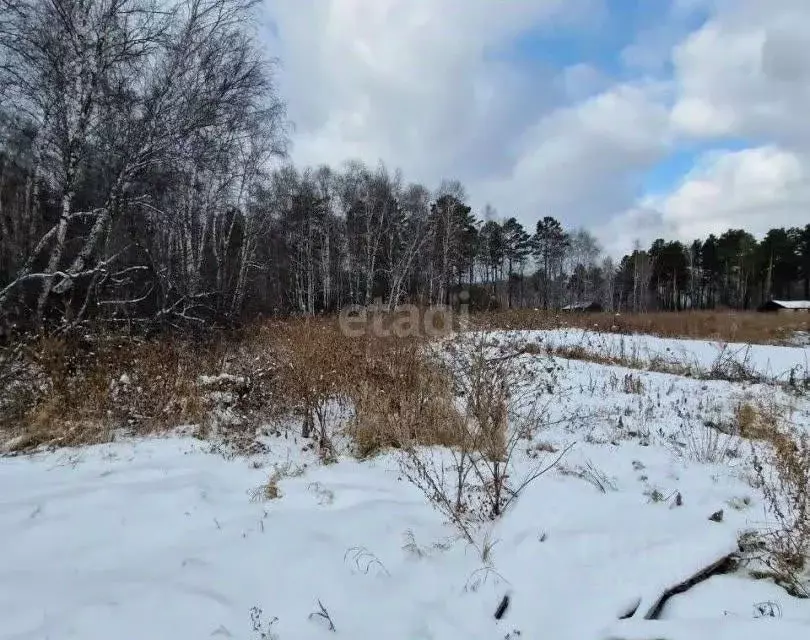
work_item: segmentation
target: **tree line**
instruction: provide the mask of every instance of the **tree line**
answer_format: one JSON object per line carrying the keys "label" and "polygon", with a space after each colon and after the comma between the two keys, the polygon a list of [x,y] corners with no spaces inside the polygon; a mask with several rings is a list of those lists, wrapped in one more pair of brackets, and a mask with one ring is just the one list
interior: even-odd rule
{"label": "tree line", "polygon": [[464,291],[472,308],[557,308],[593,300],[614,311],[727,307],[748,308],[768,297],[810,296],[810,227],[772,230],[760,241],[741,229],[686,244],[661,239],[614,262],[586,229],[567,230],[553,216],[544,216],[528,230],[514,217],[502,217],[490,206],[474,214],[461,183],[449,180],[433,188],[406,181],[401,172],[353,161],[339,167],[297,168],[287,162],[288,121],[274,82],[274,64],[264,57],[257,35],[254,0],[0,0],[0,327],[74,326],[84,321],[204,326],[214,322],[231,323],[259,313],[332,313],[347,304],[454,303]]}

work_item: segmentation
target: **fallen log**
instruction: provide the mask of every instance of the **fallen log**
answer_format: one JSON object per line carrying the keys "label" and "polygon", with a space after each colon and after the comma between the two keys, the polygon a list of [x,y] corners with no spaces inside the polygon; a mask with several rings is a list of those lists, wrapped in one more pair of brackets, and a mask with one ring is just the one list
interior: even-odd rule
{"label": "fallen log", "polygon": [[651,607],[649,607],[645,614],[641,617],[646,620],[658,620],[668,600],[673,596],[684,593],[696,585],[706,580],[715,575],[729,572],[735,565],[737,558],[736,553],[731,553],[722,557],[699,571],[689,578],[667,589],[656,599]]}

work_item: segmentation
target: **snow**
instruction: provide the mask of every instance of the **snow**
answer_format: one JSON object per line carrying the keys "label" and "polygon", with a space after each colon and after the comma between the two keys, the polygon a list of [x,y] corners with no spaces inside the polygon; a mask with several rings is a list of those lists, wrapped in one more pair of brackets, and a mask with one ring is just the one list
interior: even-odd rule
{"label": "snow", "polygon": [[[726,640],[753,640],[810,637],[810,603],[793,598],[771,583],[751,580],[742,572],[714,577],[668,602],[659,621],[641,619],[665,590],[736,549],[739,532],[761,527],[766,520],[760,495],[747,478],[740,442],[730,436],[722,449],[693,436],[729,419],[740,399],[759,395],[790,404],[797,424],[810,425],[809,404],[774,387],[707,380],[538,355],[525,357],[554,375],[553,389],[537,388],[551,419],[568,419],[537,434],[537,445],[558,450],[575,443],[560,465],[529,486],[501,520],[475,531],[478,545],[492,541],[491,557],[486,562],[401,474],[394,452],[362,463],[343,456],[337,464],[321,465],[291,437],[265,437],[268,452],[248,458],[221,456],[209,443],[179,436],[133,441],[0,460],[0,540],[0,637],[4,640],[144,640],[219,638],[259,639],[251,621],[251,608],[260,607],[262,626],[280,640],[345,638],[436,639],[551,638],[555,640]],[[285,470],[278,499],[264,500],[261,488],[278,468]],[[757,604],[775,602],[779,617],[763,615]],[[510,603],[502,620],[492,614],[507,593]],[[518,472],[532,463],[531,446],[517,460]],[[589,469],[601,473],[603,491],[582,472]],[[321,602],[330,615],[335,631],[317,614]],[[626,376],[637,376],[641,386],[625,386]],[[720,508],[725,512],[721,523],[708,520]],[[634,608],[636,612],[628,621],[618,619]],[[701,355],[685,341],[679,347]]]}
{"label": "snow", "polygon": [[791,345],[805,347],[810,347],[810,332],[806,331],[802,331],[794,331],[789,342]]}
{"label": "snow", "polygon": [[216,375],[201,375],[198,379],[200,386],[206,387],[215,386],[242,386],[247,383],[247,379],[244,377],[226,373],[220,373]]}
{"label": "snow", "polygon": [[579,347],[591,354],[612,359],[632,362],[646,367],[655,362],[674,367],[687,368],[696,374],[708,376],[713,368],[737,364],[766,380],[786,382],[792,373],[798,380],[810,375],[810,346],[781,346],[667,338],[635,334],[627,335],[566,328],[562,329],[522,332],[529,338],[551,349]]}
{"label": "snow", "polygon": [[693,640],[703,638],[714,640],[797,640],[808,637],[810,625],[807,621],[791,621],[780,619],[762,619],[756,620],[732,619],[710,620],[670,621],[646,621],[642,623],[634,621],[622,621],[608,634],[604,636],[604,640]]}
{"label": "snow", "polygon": [[797,310],[802,309],[810,309],[810,301],[804,300],[792,300],[788,301],[782,300],[772,300],[773,303],[787,309]]}

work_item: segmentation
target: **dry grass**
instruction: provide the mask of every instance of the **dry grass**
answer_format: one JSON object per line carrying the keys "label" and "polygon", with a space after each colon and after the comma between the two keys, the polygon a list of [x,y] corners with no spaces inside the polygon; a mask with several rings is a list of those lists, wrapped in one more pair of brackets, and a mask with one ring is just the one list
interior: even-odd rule
{"label": "dry grass", "polygon": [[68,446],[109,441],[117,429],[125,428],[131,432],[151,433],[168,425],[199,420],[202,412],[201,401],[195,387],[196,377],[206,363],[216,358],[215,350],[208,346],[188,345],[172,341],[142,341],[108,336],[92,339],[43,337],[27,346],[25,354],[18,361],[19,368],[38,381],[25,388],[26,407],[18,405],[0,417],[0,425],[6,433],[15,438],[14,449],[22,450],[39,446]]}
{"label": "dry grass", "polygon": [[[723,380],[733,382],[763,382],[766,378],[757,371],[751,360],[750,344],[740,348],[732,348],[727,344],[722,345],[714,359],[708,366],[703,366],[695,359],[685,355],[679,360],[673,359],[671,355],[657,354],[642,356],[635,345],[625,352],[624,339],[622,339],[620,349],[613,353],[603,353],[587,344],[552,346],[546,347],[546,353],[565,359],[580,360],[608,366],[617,366],[708,380]],[[801,393],[804,388],[808,388],[808,382],[804,377],[800,380],[795,377],[796,370],[802,373],[800,368],[793,368],[790,382],[780,383],[785,387]],[[625,393],[634,392],[626,388]]]}
{"label": "dry grass", "polygon": [[601,353],[597,350],[592,350],[582,344],[549,347],[545,350],[547,354],[570,360],[579,360],[607,366],[617,366],[632,369],[639,369],[684,376],[710,377],[709,372],[701,372],[687,363],[673,362],[657,356],[647,359],[642,358],[636,353],[624,354],[617,354]]}
{"label": "dry grass", "polygon": [[529,310],[508,311],[476,314],[472,319],[481,328],[504,329],[552,329],[570,327],[613,333],[654,335],[664,337],[703,339],[754,344],[783,344],[790,341],[795,331],[808,331],[810,327],[810,314],[777,314],[750,312],[716,311],[661,312],[641,314],[621,314],[601,313],[575,314]]}
{"label": "dry grass", "polygon": [[355,371],[356,382],[352,388],[355,416],[349,430],[354,442],[358,456],[367,457],[386,447],[400,448],[406,443],[452,446],[459,444],[463,431],[460,415],[454,406],[452,380],[442,365],[426,353],[427,345],[418,339],[390,338],[385,340],[372,340],[367,342],[365,356]]}
{"label": "dry grass", "polygon": [[291,478],[300,477],[305,471],[304,467],[294,465],[289,460],[284,464],[275,466],[273,471],[269,476],[267,482],[254,489],[250,492],[250,499],[255,502],[260,502],[278,499],[282,496],[279,486],[279,482],[287,478]]}
{"label": "dry grass", "polygon": [[747,439],[769,442],[779,438],[778,425],[782,423],[784,418],[782,409],[772,402],[762,400],[755,401],[742,401],[734,409],[733,427],[737,434]]}
{"label": "dry grass", "polygon": [[735,435],[723,432],[716,427],[701,420],[686,419],[682,420],[679,430],[667,440],[674,453],[701,464],[721,464],[732,458],[739,457],[739,438]]}
{"label": "dry grass", "polygon": [[[304,440],[313,444],[326,462],[334,457],[333,436],[344,425],[361,457],[385,447],[400,446],[404,439],[426,444],[453,444],[458,434],[450,381],[435,361],[426,356],[425,341],[418,338],[346,337],[333,317],[256,323],[239,331],[218,334],[216,339],[195,339],[164,335],[150,340],[102,333],[91,337],[42,337],[0,353],[0,377],[16,381],[0,390],[0,447],[15,452],[37,448],[81,445],[109,441],[120,433],[140,435],[158,433],[186,424],[196,424],[199,437],[222,436],[254,441],[257,426],[298,420]],[[340,424],[345,408],[353,408],[353,417],[347,425]]]}
{"label": "dry grass", "polygon": [[773,578],[793,595],[810,598],[810,576],[807,571],[810,554],[810,437],[807,432],[790,424],[783,410],[774,404],[743,402],[735,409],[735,424],[740,434],[752,441],[753,461],[756,483],[763,493],[767,509],[773,524],[764,534],[758,535],[756,544],[747,544],[767,570],[755,572],[763,577]]}
{"label": "dry grass", "polygon": [[[339,329],[336,317],[255,323],[238,332],[225,332],[214,338],[196,339],[168,336],[146,339],[100,334],[84,337],[40,337],[28,343],[4,348],[0,356],[0,433],[3,441],[13,440],[11,448],[24,450],[43,445],[63,446],[106,441],[122,430],[134,433],[154,433],[182,424],[197,423],[203,436],[223,425],[255,425],[260,420],[294,416],[302,422],[302,436],[316,436],[316,444],[326,459],[331,455],[330,412],[342,405],[353,407],[355,414],[348,427],[360,455],[368,455],[386,446],[400,446],[403,440],[432,444],[452,444],[458,441],[459,424],[450,379],[438,363],[425,356],[425,340],[417,337],[374,337],[372,331],[359,338],[346,337]],[[525,310],[477,315],[475,324],[501,328],[548,328],[572,326],[617,332],[632,332],[756,342],[781,341],[793,330],[808,330],[805,317],[749,313],[694,312],[615,316],[610,314],[560,315]],[[244,388],[222,390],[218,394],[200,388],[199,375],[215,375],[224,372],[245,377]],[[616,364],[611,358],[601,358],[574,346],[559,355]],[[392,328],[398,320],[396,316],[383,316],[378,326]],[[215,404],[228,396],[233,402],[224,408]],[[642,391],[628,379],[627,392]]]}
{"label": "dry grass", "polygon": [[[259,334],[228,333],[214,339],[203,340],[171,336],[149,339],[107,334],[77,337],[42,336],[26,345],[17,358],[16,367],[27,378],[21,390],[0,403],[0,441],[7,440],[6,449],[23,451],[42,446],[52,447],[71,446],[109,441],[118,433],[153,434],[185,424],[199,424],[203,433],[216,422],[215,416],[224,398],[232,414],[244,419],[253,411],[260,411],[266,400],[261,397],[266,391],[265,376],[273,360]],[[227,378],[214,385],[202,385],[201,375],[215,376],[224,372],[231,373],[230,380],[244,380],[244,385],[229,385]]]}
{"label": "dry grass", "polygon": [[317,436],[318,450],[324,460],[331,459],[334,455],[329,431],[330,406],[334,403],[341,403],[348,397],[352,381],[351,364],[357,360],[357,346],[340,332],[336,324],[320,319],[302,319],[258,328],[260,332],[272,337],[279,364],[275,372],[275,396],[277,400],[276,410],[297,417],[302,423],[301,437],[306,438]]}
{"label": "dry grass", "polygon": [[426,341],[418,337],[376,337],[370,334],[354,338],[344,335],[334,320],[318,318],[274,325],[275,345],[281,364],[277,370],[275,395],[284,410],[297,416],[302,421],[302,437],[316,435],[320,453],[328,459],[333,454],[332,439],[338,422],[331,413],[337,408],[350,407],[353,414],[344,431],[351,437],[356,455],[365,458],[387,447],[401,447],[404,441],[428,445],[454,445],[459,437],[458,413],[454,410],[451,382],[439,363],[430,356]]}

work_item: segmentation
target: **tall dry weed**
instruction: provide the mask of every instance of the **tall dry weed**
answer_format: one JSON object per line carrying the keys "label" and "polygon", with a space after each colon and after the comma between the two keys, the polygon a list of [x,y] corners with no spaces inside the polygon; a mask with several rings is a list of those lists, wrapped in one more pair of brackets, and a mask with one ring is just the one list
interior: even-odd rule
{"label": "tall dry weed", "polygon": [[56,446],[104,441],[122,431],[138,434],[159,432],[183,424],[199,424],[201,436],[241,430],[250,436],[257,426],[291,417],[300,420],[302,437],[314,439],[322,454],[331,456],[333,432],[337,429],[335,414],[353,408],[354,417],[348,429],[362,455],[412,439],[431,444],[450,444],[457,430],[450,385],[440,370],[424,356],[424,341],[418,337],[384,338],[366,335],[354,339],[342,333],[335,319],[314,318],[254,323],[237,332],[225,332],[205,340],[167,334],[146,338],[101,333],[84,336],[40,336],[22,351],[2,354],[0,374],[18,377],[28,371],[30,379],[12,395],[8,390],[0,391],[0,425],[6,440],[16,436],[15,448],[27,449],[42,445]]}
{"label": "tall dry weed", "polygon": [[275,394],[280,405],[302,421],[301,437],[305,438],[316,437],[319,450],[323,455],[332,455],[329,408],[334,403],[345,403],[349,396],[348,391],[352,378],[352,362],[356,360],[356,345],[340,331],[336,323],[318,319],[303,319],[276,325],[275,346],[279,363],[275,373]]}
{"label": "tall dry weed", "polygon": [[107,441],[117,432],[152,433],[184,423],[200,421],[204,413],[204,402],[197,384],[199,372],[218,367],[219,359],[216,346],[167,338],[143,340],[111,335],[82,336],[43,336],[28,345],[26,359],[19,365],[25,370],[36,371],[41,383],[30,389],[30,404],[14,424],[8,424],[8,413],[4,415],[7,434],[16,437],[14,449],[26,449],[38,446],[69,446]]}
{"label": "tall dry weed", "polygon": [[497,518],[517,499],[523,489],[556,465],[568,449],[563,450],[551,463],[534,457],[518,471],[515,458],[548,422],[548,406],[541,390],[553,386],[548,378],[553,367],[538,366],[536,353],[528,355],[523,342],[507,339],[496,344],[484,333],[459,334],[441,347],[441,360],[452,384],[458,428],[455,444],[445,449],[427,448],[415,442],[408,442],[403,450],[401,467],[405,476],[426,494],[429,500],[455,523],[469,542],[475,544],[471,527],[476,522]]}
{"label": "tall dry weed", "polygon": [[774,525],[762,536],[766,553],[765,562],[773,573],[774,577],[794,595],[810,598],[810,573],[807,568],[810,557],[810,435],[804,430],[781,421],[768,424],[766,420],[775,414],[767,414],[763,418],[755,418],[753,432],[760,442],[753,446],[753,463],[757,481],[764,495],[767,509]]}
{"label": "tall dry weed", "polygon": [[362,360],[358,362],[351,391],[355,414],[350,430],[358,456],[365,457],[387,447],[401,448],[408,443],[416,443],[420,446],[440,445],[456,446],[463,433],[459,414],[454,405],[452,382],[443,364],[431,354],[428,345],[420,338],[367,338],[362,345]]}

